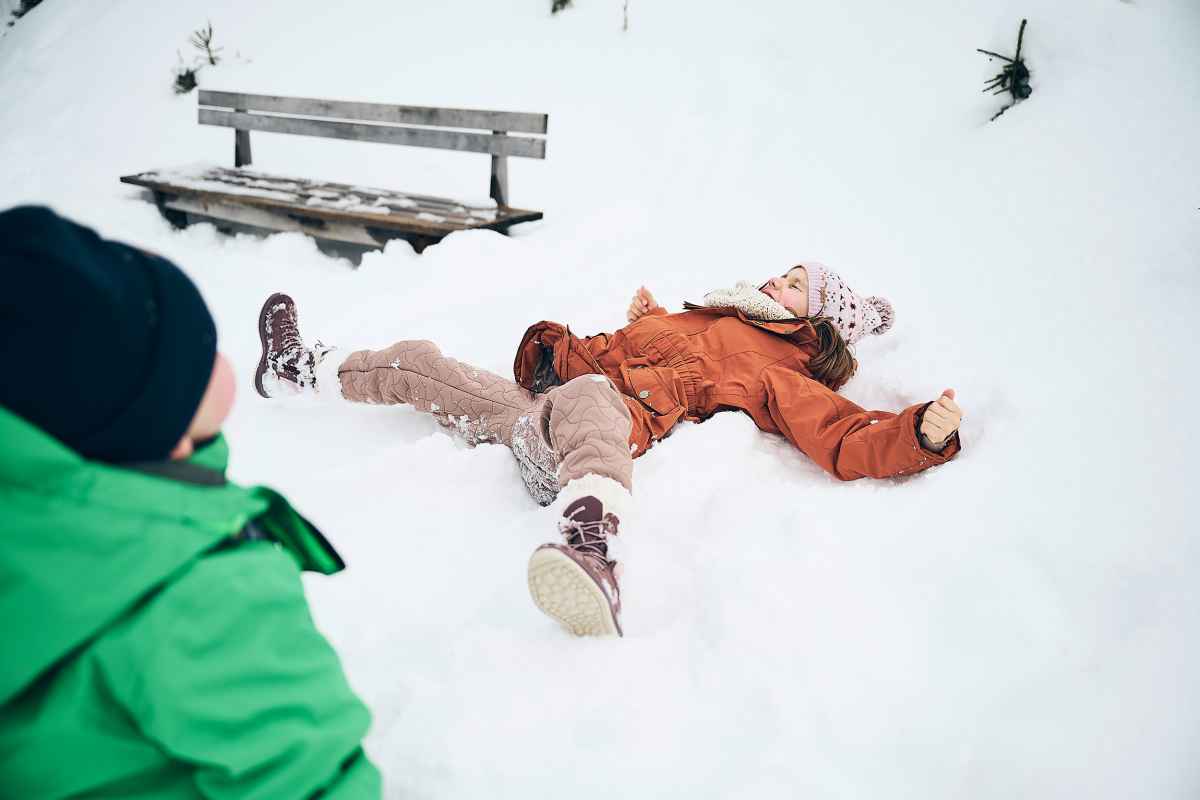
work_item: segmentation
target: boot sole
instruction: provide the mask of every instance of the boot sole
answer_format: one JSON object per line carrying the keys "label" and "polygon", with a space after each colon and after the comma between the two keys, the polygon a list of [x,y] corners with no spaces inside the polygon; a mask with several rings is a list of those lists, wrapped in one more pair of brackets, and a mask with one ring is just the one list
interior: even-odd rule
{"label": "boot sole", "polygon": [[586,571],[563,553],[552,549],[538,549],[531,557],[528,568],[528,584],[533,601],[542,612],[559,622],[577,636],[623,636],[622,631],[612,612],[608,598]]}
{"label": "boot sole", "polygon": [[257,367],[254,378],[254,387],[259,395],[268,399],[272,396],[267,392],[263,384],[263,379],[268,370],[267,357],[266,324],[269,311],[276,303],[289,299],[287,295],[282,293],[274,293],[267,298],[260,310],[258,321],[258,328],[261,350],[260,360]]}

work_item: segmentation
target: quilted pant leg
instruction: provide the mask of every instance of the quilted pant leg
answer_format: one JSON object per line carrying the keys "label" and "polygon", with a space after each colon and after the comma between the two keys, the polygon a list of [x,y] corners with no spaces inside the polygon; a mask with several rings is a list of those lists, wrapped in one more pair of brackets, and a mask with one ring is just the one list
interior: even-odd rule
{"label": "quilted pant leg", "polygon": [[514,423],[539,405],[535,396],[509,379],[444,356],[431,341],[414,340],[398,342],[383,350],[354,352],[337,368],[343,396],[348,400],[377,404],[407,404],[437,416],[440,422],[457,430],[471,444],[495,442],[510,446]]}
{"label": "quilted pant leg", "polygon": [[632,455],[630,448],[631,414],[612,382],[604,375],[583,375],[547,392],[543,414],[553,449],[559,459],[558,476],[561,516],[555,524],[562,543],[547,543],[537,548],[530,557],[527,574],[530,595],[537,608],[578,635],[622,635],[620,582],[622,570],[617,550],[623,521],[628,525],[633,504],[631,495]]}
{"label": "quilted pant leg", "polygon": [[602,375],[583,375],[548,391],[542,412],[552,448],[559,458],[558,481],[561,488],[572,481],[593,475],[614,480],[628,491],[632,490],[632,458],[629,441],[632,423],[630,413],[621,396],[609,379]]}
{"label": "quilted pant leg", "polygon": [[553,501],[557,489],[589,474],[614,480],[627,490],[631,489],[632,461],[628,443],[632,417],[614,386],[603,375],[584,375],[536,396],[509,380],[442,355],[436,345],[427,341],[402,341],[382,350],[353,352],[337,369],[343,397],[352,401],[379,404],[408,404],[430,413],[462,434],[471,443],[498,442],[510,447],[516,457],[523,480],[534,499],[544,506]]}

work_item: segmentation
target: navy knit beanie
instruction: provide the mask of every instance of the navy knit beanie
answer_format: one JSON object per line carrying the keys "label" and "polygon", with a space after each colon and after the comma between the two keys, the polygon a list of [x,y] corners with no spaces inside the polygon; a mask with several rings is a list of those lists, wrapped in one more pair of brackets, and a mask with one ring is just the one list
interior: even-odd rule
{"label": "navy knit beanie", "polygon": [[42,207],[18,207],[0,214],[0,403],[88,458],[117,464],[166,459],[188,428],[210,381],[216,353],[216,332],[213,320],[195,285],[172,263],[121,243],[104,240],[92,230],[62,218]]}

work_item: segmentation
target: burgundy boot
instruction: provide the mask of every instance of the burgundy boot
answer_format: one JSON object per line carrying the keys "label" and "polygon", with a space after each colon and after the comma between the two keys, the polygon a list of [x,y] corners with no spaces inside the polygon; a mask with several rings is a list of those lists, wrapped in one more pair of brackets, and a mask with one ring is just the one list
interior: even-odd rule
{"label": "burgundy boot", "polygon": [[331,349],[318,342],[314,347],[307,347],[300,335],[298,327],[298,313],[293,299],[288,294],[276,293],[269,296],[259,312],[258,329],[262,351],[254,379],[255,388],[259,395],[268,398],[279,394],[282,387],[294,392],[316,388],[316,366]]}
{"label": "burgundy boot", "polygon": [[566,507],[558,526],[566,544],[545,544],[535,550],[529,562],[528,581],[532,598],[539,609],[571,630],[576,635],[623,636],[620,621],[619,565],[608,558],[608,538],[618,534],[619,520],[616,515],[604,512],[602,501],[591,495],[581,497]]}

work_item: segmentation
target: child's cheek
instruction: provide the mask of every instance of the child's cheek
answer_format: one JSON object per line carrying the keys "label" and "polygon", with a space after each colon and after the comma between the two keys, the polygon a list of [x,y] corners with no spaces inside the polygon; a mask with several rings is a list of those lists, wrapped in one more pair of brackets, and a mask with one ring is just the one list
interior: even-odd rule
{"label": "child's cheek", "polygon": [[214,400],[219,417],[216,421],[218,431],[230,413],[236,398],[236,378],[232,366],[223,354],[218,354],[217,363],[214,372],[215,392],[217,396]]}
{"label": "child's cheek", "polygon": [[212,437],[218,433],[231,410],[236,396],[236,381],[232,367],[223,354],[218,354],[214,366],[210,382],[193,422],[190,432],[194,439],[201,440]]}

